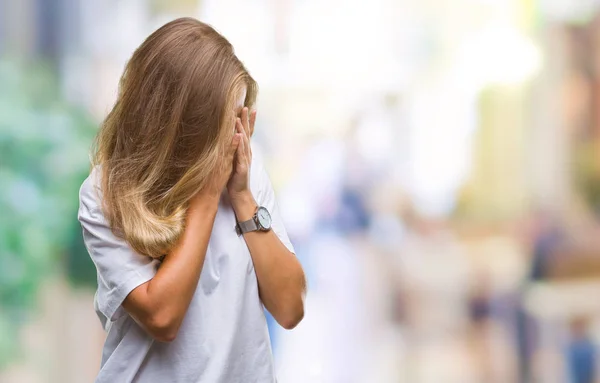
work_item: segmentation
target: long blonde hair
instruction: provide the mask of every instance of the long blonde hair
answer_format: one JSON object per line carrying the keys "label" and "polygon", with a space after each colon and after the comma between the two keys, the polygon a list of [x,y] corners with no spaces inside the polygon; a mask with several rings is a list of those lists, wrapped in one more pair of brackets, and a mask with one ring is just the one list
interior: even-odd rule
{"label": "long blonde hair", "polygon": [[163,26],[150,35],[134,53],[127,65],[120,81],[118,99],[103,123],[97,136],[92,156],[92,164],[101,168],[103,210],[113,232],[128,242],[133,249],[141,254],[157,258],[167,253],[177,242],[183,232],[187,207],[191,198],[205,186],[225,148],[233,136],[235,99],[246,88],[245,105],[251,107],[256,99],[257,85],[235,54],[231,44],[210,26],[192,18],[180,18]]}

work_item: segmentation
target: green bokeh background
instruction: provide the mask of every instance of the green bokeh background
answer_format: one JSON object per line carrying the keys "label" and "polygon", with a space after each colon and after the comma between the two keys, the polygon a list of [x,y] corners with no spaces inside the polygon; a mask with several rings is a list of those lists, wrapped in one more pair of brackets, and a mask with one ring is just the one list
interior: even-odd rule
{"label": "green bokeh background", "polygon": [[95,283],[95,271],[83,244],[77,216],[79,186],[89,172],[89,151],[96,129],[92,119],[82,111],[72,107],[61,98],[57,78],[51,66],[37,60],[34,64],[18,60],[0,60],[0,186],[2,190],[0,194],[0,369],[19,354],[17,335],[21,324],[25,322],[33,309],[38,291],[45,278],[68,271],[70,283],[92,287]]}

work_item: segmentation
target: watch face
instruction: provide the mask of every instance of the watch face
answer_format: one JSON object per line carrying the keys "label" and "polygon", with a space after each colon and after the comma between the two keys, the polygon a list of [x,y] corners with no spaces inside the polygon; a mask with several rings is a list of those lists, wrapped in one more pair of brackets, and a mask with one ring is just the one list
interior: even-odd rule
{"label": "watch face", "polygon": [[271,228],[271,218],[270,214],[267,209],[263,207],[259,207],[258,211],[257,212],[257,218],[258,222],[263,229],[267,230]]}

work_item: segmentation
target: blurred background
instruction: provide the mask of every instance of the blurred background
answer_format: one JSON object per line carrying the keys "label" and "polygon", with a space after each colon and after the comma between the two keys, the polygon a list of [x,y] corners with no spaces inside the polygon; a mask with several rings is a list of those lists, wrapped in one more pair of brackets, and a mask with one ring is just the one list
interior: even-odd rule
{"label": "blurred background", "polygon": [[262,154],[274,182],[285,223],[310,282],[305,320],[291,332],[282,331],[270,318],[270,330],[280,383],[375,383],[400,382],[421,383],[600,382],[600,0],[0,0],[0,383],[92,382],[99,367],[104,334],[92,307],[96,273],[84,247],[76,217],[78,188],[89,171],[88,151],[99,124],[114,103],[120,74],[134,49],[157,27],[179,16],[194,16],[217,27],[233,44],[261,87],[254,149]]}

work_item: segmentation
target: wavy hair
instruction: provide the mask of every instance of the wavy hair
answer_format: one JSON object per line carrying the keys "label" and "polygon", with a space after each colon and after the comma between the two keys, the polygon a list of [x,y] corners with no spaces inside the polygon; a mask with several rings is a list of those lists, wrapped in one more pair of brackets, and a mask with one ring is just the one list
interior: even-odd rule
{"label": "wavy hair", "polygon": [[180,18],[164,25],[149,36],[137,49],[127,64],[120,81],[117,101],[103,123],[96,138],[92,156],[92,165],[101,168],[103,211],[113,232],[128,242],[136,252],[156,259],[167,253],[177,242],[184,230],[185,217],[190,199],[205,187],[210,176],[233,136],[236,98],[246,89],[245,106],[252,107],[257,96],[257,85],[235,53],[231,44],[210,26],[192,18]]}

